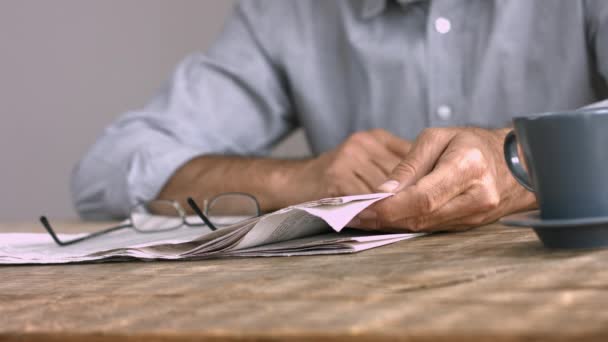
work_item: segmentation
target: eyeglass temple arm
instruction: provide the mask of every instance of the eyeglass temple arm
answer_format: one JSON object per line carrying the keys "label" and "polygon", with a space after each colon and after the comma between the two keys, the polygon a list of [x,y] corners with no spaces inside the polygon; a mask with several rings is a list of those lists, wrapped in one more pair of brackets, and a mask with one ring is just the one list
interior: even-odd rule
{"label": "eyeglass temple arm", "polygon": [[63,241],[59,239],[55,232],[52,228],[49,221],[45,216],[41,216],[40,221],[41,223],[55,242],[60,246],[65,246],[69,245],[92,238],[105,234],[118,230],[125,228],[131,227],[131,224],[120,225],[96,232],[90,234],[82,237],[66,241]]}
{"label": "eyeglass temple arm", "polygon": [[204,215],[202,211],[196,203],[191,197],[187,197],[187,202],[191,208],[205,223],[212,231],[216,231],[217,229],[206,216],[207,215]]}

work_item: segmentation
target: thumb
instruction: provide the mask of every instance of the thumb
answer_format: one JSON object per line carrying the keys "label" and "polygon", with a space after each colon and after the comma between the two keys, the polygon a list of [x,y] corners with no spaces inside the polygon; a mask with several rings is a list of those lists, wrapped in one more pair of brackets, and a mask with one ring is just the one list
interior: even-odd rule
{"label": "thumb", "polygon": [[453,136],[454,135],[445,130],[439,129],[427,129],[422,132],[416,140],[410,151],[402,161],[396,166],[388,177],[388,180],[378,187],[379,192],[390,192],[395,193],[400,191],[406,187],[414,184],[420,179],[430,173],[437,161],[441,156]]}

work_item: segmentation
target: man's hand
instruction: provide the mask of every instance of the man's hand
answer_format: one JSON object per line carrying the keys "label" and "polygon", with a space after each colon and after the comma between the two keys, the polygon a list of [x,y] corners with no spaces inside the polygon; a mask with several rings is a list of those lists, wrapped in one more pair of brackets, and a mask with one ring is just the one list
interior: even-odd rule
{"label": "man's hand", "polygon": [[385,181],[392,171],[407,154],[411,147],[411,143],[392,134],[387,131],[379,129],[357,132],[352,135],[336,148],[308,161],[304,166],[296,169],[290,176],[292,184],[298,184],[300,195],[305,193],[307,198],[311,199],[369,193],[376,191],[377,187]]}
{"label": "man's hand", "polygon": [[192,197],[201,202],[218,194],[228,192],[244,192],[254,195],[258,200],[262,211],[271,211],[302,202],[328,197],[374,192],[409,151],[411,143],[382,130],[375,130],[355,133],[338,147],[315,158],[303,160],[278,160],[280,159],[205,155],[193,159],[175,171],[156,198],[178,200],[186,207],[186,197]]}
{"label": "man's hand", "polygon": [[504,138],[508,130],[489,130],[477,128],[431,128],[423,131],[416,140],[410,152],[393,171],[386,182],[379,187],[379,191],[394,192],[394,196],[377,203],[360,214],[350,225],[362,229],[429,231],[466,229],[492,222],[504,215],[525,209],[533,208],[536,204],[533,195],[518,184],[510,174],[503,159],[502,147]]}

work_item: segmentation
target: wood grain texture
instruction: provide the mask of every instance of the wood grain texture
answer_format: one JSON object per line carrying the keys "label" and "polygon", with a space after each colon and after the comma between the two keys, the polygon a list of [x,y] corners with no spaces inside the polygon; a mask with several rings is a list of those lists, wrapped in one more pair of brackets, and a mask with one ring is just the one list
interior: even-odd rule
{"label": "wood grain texture", "polygon": [[[544,249],[531,230],[509,228],[496,224],[462,233],[440,234],[406,241],[353,255],[210,260],[191,262],[140,262],[53,266],[0,266],[0,341],[44,340],[49,341],[192,341],[204,338],[211,340],[338,340],[346,338],[363,341],[395,340],[414,341],[467,341],[471,340],[516,341],[608,340],[608,250],[557,251]],[[2,224],[0,231],[41,231],[35,224]],[[101,227],[94,224],[64,223],[64,231],[92,230]]]}

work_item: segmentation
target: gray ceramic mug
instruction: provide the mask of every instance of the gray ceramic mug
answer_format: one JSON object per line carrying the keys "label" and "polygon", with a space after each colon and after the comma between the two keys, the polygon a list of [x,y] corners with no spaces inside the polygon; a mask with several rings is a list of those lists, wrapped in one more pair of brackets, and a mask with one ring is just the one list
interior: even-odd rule
{"label": "gray ceramic mug", "polygon": [[[507,135],[504,144],[504,154],[507,165],[518,182],[535,194],[543,219],[562,219],[594,217],[608,217],[608,107],[574,111],[547,113],[513,118],[514,130]],[[526,170],[521,162],[517,146],[519,142],[525,159]]]}

